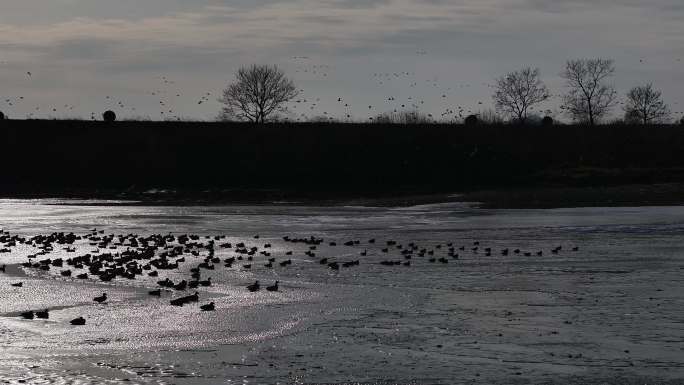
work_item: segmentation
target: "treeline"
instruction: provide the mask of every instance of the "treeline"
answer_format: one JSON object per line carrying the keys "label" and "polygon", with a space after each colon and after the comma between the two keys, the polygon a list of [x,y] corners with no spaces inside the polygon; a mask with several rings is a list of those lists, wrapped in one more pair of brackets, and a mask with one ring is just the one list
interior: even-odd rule
{"label": "treeline", "polygon": [[[409,110],[404,103],[401,108],[370,116],[366,122],[412,124],[470,122],[481,120],[497,123],[507,122],[521,125],[543,121],[548,125],[554,120],[551,115],[563,115],[568,117],[576,124],[596,125],[602,123],[618,123],[651,125],[671,123],[675,115],[682,115],[681,111],[673,113],[663,98],[662,92],[649,83],[634,86],[627,92],[622,101],[611,81],[616,69],[613,59],[595,58],[568,60],[560,76],[564,81],[565,89],[558,107],[563,113],[556,114],[550,109],[538,109],[554,97],[543,81],[539,68],[526,67],[496,78],[492,97],[496,111],[473,112],[461,106],[447,109],[437,116],[420,112],[418,104],[410,103]],[[277,66],[254,65],[238,69],[235,80],[224,91],[219,101],[224,105],[218,120],[231,121],[248,121],[258,123],[293,120],[287,107],[288,102],[301,103],[307,100],[297,99],[301,91]],[[338,119],[324,111],[322,115],[309,117],[304,112],[295,117],[294,121],[334,122]],[[621,104],[624,116],[616,119],[613,110]],[[350,122],[353,118],[348,109],[342,121]],[[338,98],[339,104],[344,102],[342,98]],[[345,108],[349,107],[348,103],[344,103]],[[396,100],[392,96],[388,101]],[[317,104],[313,102],[311,109]]]}
{"label": "treeline", "polygon": [[684,181],[684,129],[678,125],[644,126],[632,125],[578,126],[558,126],[554,127],[489,125],[471,126],[428,124],[403,125],[361,124],[275,124],[172,122],[6,121],[0,124],[0,159],[4,168],[0,190],[1,195],[46,195],[68,191],[143,191],[152,187],[193,191],[232,189],[281,189],[306,195],[360,193],[383,193],[396,194],[406,191],[432,192],[465,190],[483,187],[641,183]]}

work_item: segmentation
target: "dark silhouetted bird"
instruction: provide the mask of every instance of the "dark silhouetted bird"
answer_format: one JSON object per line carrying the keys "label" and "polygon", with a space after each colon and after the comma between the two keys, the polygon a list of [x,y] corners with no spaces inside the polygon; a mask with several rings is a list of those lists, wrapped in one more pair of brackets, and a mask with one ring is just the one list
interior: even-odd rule
{"label": "dark silhouetted bird", "polygon": [[252,284],[247,286],[248,290],[251,292],[255,292],[260,290],[260,288],[259,281],[257,280]]}
{"label": "dark silhouetted bird", "polygon": [[267,291],[274,292],[279,290],[279,285],[278,287],[279,281],[275,281],[274,285],[270,286],[267,286],[266,289]]}
{"label": "dark silhouetted bird", "polygon": [[35,312],[35,316],[40,319],[48,319],[49,317],[49,313],[48,309],[46,309],[44,310]]}
{"label": "dark silhouetted bird", "polygon": [[34,319],[34,312],[32,311],[25,311],[27,312],[23,312],[20,314],[22,318],[27,319]]}
{"label": "dark silhouetted bird", "polygon": [[106,293],[101,294],[103,295],[93,298],[93,301],[100,303],[104,303],[107,299],[107,297]]}

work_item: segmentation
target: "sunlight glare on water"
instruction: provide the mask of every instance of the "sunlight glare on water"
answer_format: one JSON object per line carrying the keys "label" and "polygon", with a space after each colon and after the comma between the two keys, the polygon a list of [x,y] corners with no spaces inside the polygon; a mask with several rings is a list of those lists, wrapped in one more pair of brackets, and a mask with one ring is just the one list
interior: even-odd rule
{"label": "sunlight glare on water", "polygon": [[[55,200],[0,200],[0,229],[26,238],[58,231],[86,236],[95,228],[107,235],[197,234],[197,243],[215,242],[216,257],[222,260],[236,256],[235,249],[218,247],[222,242],[257,247],[252,261],[238,260],[229,268],[218,262],[214,270],[202,270],[202,279],[213,278],[211,286],[194,289],[162,291],[161,298],[148,295],[158,280],[190,280],[191,269],[206,259],[206,249],[184,253],[177,269],[159,270],[158,277],[117,278],[109,282],[75,278],[79,268],[68,278],[60,273],[70,266],[54,267],[46,271],[18,266],[39,250],[34,245],[18,244],[0,256],[8,271],[0,276],[0,377],[16,382],[51,383],[161,382],[170,377],[174,383],[216,383],[250,378],[255,383],[306,383],[352,381],[375,383],[470,383],[475,380],[502,383],[513,375],[541,381],[568,376],[591,376],[599,379],[634,373],[664,380],[684,377],[681,343],[684,333],[677,320],[683,319],[682,290],[684,207],[588,208],[545,210],[485,210],[452,203],[398,208],[277,206],[149,206],[107,202]],[[85,238],[74,243],[72,251],[57,243],[49,254],[35,258],[65,259],[89,253],[121,253],[132,247],[124,244],[101,249]],[[169,300],[199,291],[199,303],[172,307]],[[280,291],[250,293],[245,287],[257,280],[265,287],[279,281]],[[21,319],[20,312],[50,309],[49,319]],[[286,242],[283,237],[324,239],[313,249],[309,244]],[[88,320],[84,326],[71,326],[68,321],[80,316]],[[199,304],[214,302],[216,311],[199,311]],[[109,297],[103,305],[92,300],[104,292]],[[352,264],[331,269],[327,263]]]}

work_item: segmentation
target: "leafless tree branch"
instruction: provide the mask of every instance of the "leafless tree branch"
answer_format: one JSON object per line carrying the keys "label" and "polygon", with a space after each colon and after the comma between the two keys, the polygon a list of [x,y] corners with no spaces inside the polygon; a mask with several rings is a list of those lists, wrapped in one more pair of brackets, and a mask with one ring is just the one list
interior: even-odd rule
{"label": "leafless tree branch", "polygon": [[298,92],[293,82],[277,66],[257,65],[243,67],[238,70],[235,81],[228,85],[219,101],[224,105],[220,117],[222,119],[233,119],[244,120],[257,123],[264,123],[275,114],[286,110],[286,103],[297,97]]}
{"label": "leafless tree branch", "polygon": [[645,125],[657,123],[668,123],[671,119],[671,113],[669,108],[663,101],[661,92],[653,88],[651,83],[645,85],[632,88],[627,94],[627,102],[624,108],[625,112],[625,117],[627,121],[636,121]]}
{"label": "leafless tree branch", "polygon": [[566,62],[566,69],[561,75],[565,80],[569,91],[564,97],[564,108],[567,114],[577,121],[585,121],[593,125],[601,118],[608,114],[617,103],[617,93],[614,87],[606,82],[615,72],[614,62],[610,59],[579,59]]}
{"label": "leafless tree branch", "polygon": [[545,101],[550,97],[550,93],[540,78],[540,69],[527,67],[517,71],[512,72],[496,80],[496,90],[493,96],[496,109],[499,111],[516,118],[520,124],[524,124],[528,117],[528,110],[535,105]]}

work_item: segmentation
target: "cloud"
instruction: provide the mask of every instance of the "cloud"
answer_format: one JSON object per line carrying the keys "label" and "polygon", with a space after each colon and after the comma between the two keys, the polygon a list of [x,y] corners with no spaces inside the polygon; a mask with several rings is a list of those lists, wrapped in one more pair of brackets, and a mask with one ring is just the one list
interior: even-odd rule
{"label": "cloud", "polygon": [[[552,79],[567,57],[608,56],[616,58],[619,70],[628,78],[638,72],[641,78],[648,68],[640,67],[639,57],[649,57],[650,76],[656,81],[678,74],[681,80],[684,70],[667,64],[684,57],[684,29],[680,21],[684,15],[684,5],[678,0],[626,1],[598,0],[196,0],[51,0],[4,0],[0,17],[0,59],[11,64],[0,68],[0,80],[4,68],[18,69],[25,65],[55,74],[78,69],[85,79],[98,76],[116,79],[131,78],[130,88],[145,87],[144,73],[167,72],[198,79],[223,76],[238,65],[258,61],[285,63],[294,55],[307,55],[320,62],[347,62],[357,66],[348,70],[349,76],[359,79],[389,63],[433,71],[435,76],[485,76],[479,72],[454,75],[454,68],[492,71],[490,78],[521,65],[537,65]],[[359,81],[359,94],[382,93],[371,89],[367,81]],[[678,97],[682,84],[669,80],[670,94]],[[70,86],[59,82],[41,83],[38,76],[33,86]],[[322,93],[331,92],[311,81],[311,87]],[[426,50],[430,55],[415,57],[416,50]],[[88,82],[79,80],[78,86],[88,88]],[[92,93],[102,84],[92,83]]]}
{"label": "cloud", "polygon": [[[546,37],[541,35],[580,30],[611,35],[612,30],[634,36],[627,44],[638,44],[645,36],[652,45],[659,36],[680,36],[683,28],[669,23],[654,23],[633,29],[619,28],[618,22],[631,26],[640,19],[636,15],[645,9],[672,12],[681,8],[677,3],[661,0],[660,4],[643,5],[639,2],[629,1],[619,6],[610,6],[614,2],[579,0],[560,1],[546,0],[483,0],[473,1],[417,0],[302,0],[284,1],[262,0],[250,7],[244,2],[224,6],[221,1],[201,1],[191,8],[178,6],[178,1],[164,7],[157,1],[150,1],[143,14],[150,13],[150,5],[156,5],[165,11],[142,18],[109,17],[103,11],[58,22],[34,25],[0,24],[0,44],[27,47],[44,47],[73,46],[85,41],[118,41],[130,47],[157,45],[161,46],[210,47],[265,49],[293,48],[302,40],[309,46],[317,40],[319,46],[347,48],[374,44],[381,48],[384,39],[396,36],[404,36],[413,31],[437,41],[443,41],[459,33],[470,37],[478,35],[507,37],[518,33],[537,32],[541,41]],[[96,48],[88,46],[82,53],[89,58]],[[112,12],[113,15],[124,15],[131,12]]]}

